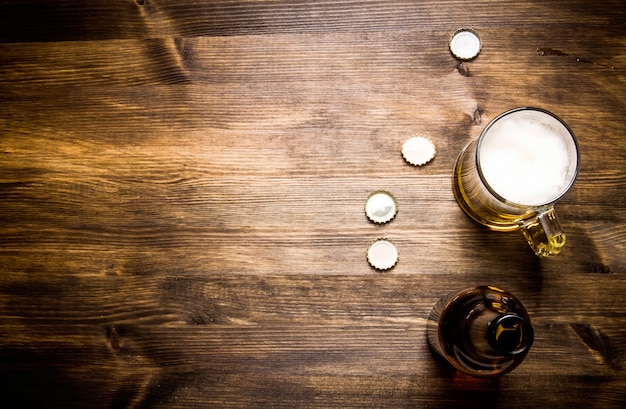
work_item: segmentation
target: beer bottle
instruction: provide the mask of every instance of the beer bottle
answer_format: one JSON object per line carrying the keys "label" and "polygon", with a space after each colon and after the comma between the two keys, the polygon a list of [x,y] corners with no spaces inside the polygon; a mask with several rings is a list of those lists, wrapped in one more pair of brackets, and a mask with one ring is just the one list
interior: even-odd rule
{"label": "beer bottle", "polygon": [[471,375],[481,377],[498,377],[512,370],[520,364],[527,354],[532,344],[534,335],[529,316],[521,303],[511,294],[501,289],[491,286],[482,286],[453,293],[441,299],[433,308],[429,316],[427,326],[427,336],[430,347],[435,353],[459,370]]}

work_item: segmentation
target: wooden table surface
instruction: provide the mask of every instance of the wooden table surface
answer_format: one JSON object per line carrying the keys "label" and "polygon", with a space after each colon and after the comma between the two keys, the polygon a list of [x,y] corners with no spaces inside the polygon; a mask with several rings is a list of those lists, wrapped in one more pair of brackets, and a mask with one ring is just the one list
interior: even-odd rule
{"label": "wooden table surface", "polygon": [[[8,0],[0,4],[0,408],[455,408],[623,408],[626,400],[626,5],[622,0],[500,1],[320,1]],[[456,204],[450,184],[456,155],[496,115],[519,106],[538,106],[561,116],[578,137],[582,159],[578,181],[556,207],[569,240],[562,254],[550,259],[537,259],[519,233],[494,233],[469,220]],[[537,337],[523,365],[497,381],[460,376],[435,359],[425,342],[426,318],[436,301],[449,292],[481,284],[497,285],[515,294],[528,308]],[[385,225],[371,224],[362,211],[368,193],[381,189],[394,193],[400,206],[396,219]],[[451,33],[464,26],[478,30],[484,45],[476,60],[460,63],[447,50]],[[393,269],[380,273],[369,266],[365,254],[371,240],[384,236],[395,242],[401,257]],[[431,138],[438,152],[434,160],[421,168],[406,164],[400,153],[403,142],[415,134]]]}

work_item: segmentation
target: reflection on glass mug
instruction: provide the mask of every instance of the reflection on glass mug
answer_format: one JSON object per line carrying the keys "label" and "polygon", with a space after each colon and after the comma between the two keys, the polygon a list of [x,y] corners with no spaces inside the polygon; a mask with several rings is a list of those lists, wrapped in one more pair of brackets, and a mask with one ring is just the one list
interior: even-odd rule
{"label": "reflection on glass mug", "polygon": [[468,216],[492,230],[503,231],[521,230],[536,255],[543,257],[558,254],[565,243],[565,235],[560,226],[552,205],[572,187],[578,173],[579,159],[577,142],[572,132],[564,122],[553,114],[538,108],[517,108],[499,115],[486,126],[479,137],[468,144],[459,155],[455,168],[453,184],[454,193],[459,205]]}

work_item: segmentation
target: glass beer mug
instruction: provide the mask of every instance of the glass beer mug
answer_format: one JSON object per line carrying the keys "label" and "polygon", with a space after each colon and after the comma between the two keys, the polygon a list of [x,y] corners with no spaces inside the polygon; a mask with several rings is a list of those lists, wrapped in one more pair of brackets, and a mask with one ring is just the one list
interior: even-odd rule
{"label": "glass beer mug", "polygon": [[468,144],[459,155],[454,171],[453,190],[459,206],[469,217],[492,230],[499,231],[521,231],[536,255],[543,257],[558,254],[565,243],[565,235],[554,212],[554,205],[572,186],[578,173],[579,157],[577,142],[572,132],[564,122],[553,114],[542,109],[525,107],[511,110],[499,115],[486,126],[479,137]]}

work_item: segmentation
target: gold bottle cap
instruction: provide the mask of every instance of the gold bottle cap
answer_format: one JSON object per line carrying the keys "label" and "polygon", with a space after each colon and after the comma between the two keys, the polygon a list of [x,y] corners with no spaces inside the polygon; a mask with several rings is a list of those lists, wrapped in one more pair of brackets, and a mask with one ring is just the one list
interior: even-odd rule
{"label": "gold bottle cap", "polygon": [[398,262],[398,251],[393,243],[386,239],[382,238],[373,242],[370,246],[367,252],[367,258],[370,265],[378,270],[386,270],[392,268]]}
{"label": "gold bottle cap", "polygon": [[468,28],[463,28],[456,31],[452,36],[449,43],[449,47],[452,54],[457,58],[461,60],[470,60],[476,57],[480,52],[482,45],[481,39],[477,32]]}
{"label": "gold bottle cap", "polygon": [[365,212],[368,218],[374,223],[381,224],[391,221],[396,215],[398,207],[395,197],[391,193],[384,191],[377,191],[370,194],[367,199],[365,206]]}
{"label": "gold bottle cap", "polygon": [[434,144],[427,138],[420,136],[415,136],[405,142],[402,147],[402,155],[407,162],[415,166],[421,166],[427,163],[434,158],[436,151]]}

